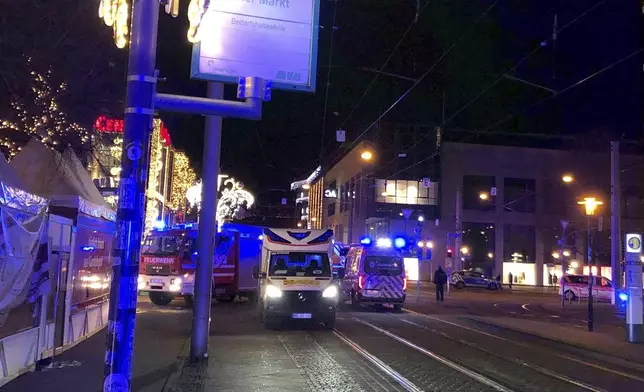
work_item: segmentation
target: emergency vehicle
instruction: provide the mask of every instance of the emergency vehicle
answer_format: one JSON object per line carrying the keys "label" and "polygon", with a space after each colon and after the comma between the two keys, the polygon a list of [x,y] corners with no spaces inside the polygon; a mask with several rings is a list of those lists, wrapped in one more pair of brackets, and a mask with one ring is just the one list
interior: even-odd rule
{"label": "emergency vehicle", "polygon": [[396,311],[402,310],[406,298],[407,280],[402,249],[406,247],[406,240],[401,237],[394,239],[382,238],[375,242],[366,237],[362,239],[360,244],[351,246],[346,257],[345,270],[340,274],[344,277],[341,282],[341,295],[340,302],[345,303],[348,299],[353,307],[362,304],[385,304],[392,305]]}
{"label": "emergency vehicle", "polygon": [[323,323],[327,329],[335,328],[337,302],[339,290],[332,276],[331,266],[333,230],[275,229],[264,229],[261,265],[255,269],[253,275],[259,280],[260,292],[259,310],[262,321],[267,328],[272,328],[283,322],[291,320],[307,320]]}
{"label": "emergency vehicle", "polygon": [[[187,306],[192,305],[194,286],[194,276],[198,254],[197,240],[198,228],[196,224],[184,224],[171,227],[153,230],[144,240],[139,269],[138,288],[139,292],[147,292],[152,302],[158,305],[168,305],[176,296],[183,296]],[[250,226],[225,224],[221,232],[217,234],[215,253],[212,258],[213,266],[213,297],[220,301],[232,301],[238,296],[252,299],[257,291],[257,284],[252,278],[253,267],[259,264],[261,252],[261,228]]]}
{"label": "emergency vehicle", "polygon": [[[568,274],[562,277],[559,288],[559,296],[563,295],[567,300],[574,300],[580,298],[588,298],[589,291],[588,288],[589,279],[588,275]],[[612,282],[607,278],[600,276],[593,276],[593,296],[595,301],[612,301]]]}

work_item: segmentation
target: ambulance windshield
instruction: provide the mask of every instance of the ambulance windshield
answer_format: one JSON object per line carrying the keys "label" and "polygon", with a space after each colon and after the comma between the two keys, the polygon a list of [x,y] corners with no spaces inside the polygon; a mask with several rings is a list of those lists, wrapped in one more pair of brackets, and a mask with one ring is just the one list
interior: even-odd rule
{"label": "ambulance windshield", "polygon": [[269,276],[295,276],[318,277],[331,277],[331,271],[328,254],[324,253],[291,252],[275,253],[271,254]]}

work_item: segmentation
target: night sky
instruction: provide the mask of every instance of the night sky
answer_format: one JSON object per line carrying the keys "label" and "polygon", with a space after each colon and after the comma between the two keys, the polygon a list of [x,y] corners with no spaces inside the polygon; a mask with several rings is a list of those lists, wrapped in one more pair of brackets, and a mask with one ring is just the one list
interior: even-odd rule
{"label": "night sky", "polygon": [[[338,150],[334,131],[342,125],[350,142],[415,83],[426,72],[424,79],[384,117],[383,121],[440,126],[445,112],[447,133],[450,128],[525,133],[603,135],[642,139],[642,54],[621,63],[572,89],[531,109],[524,110],[553,93],[502,77],[530,52],[539,49],[509,74],[559,92],[641,48],[641,7],[638,0],[429,0],[340,0],[336,2],[321,0],[317,94],[274,91],[272,101],[265,104],[262,122],[224,120],[222,170],[240,179],[265,202],[282,196],[291,181],[305,177],[319,164],[320,155]],[[55,79],[69,82],[69,93],[62,104],[72,119],[89,127],[98,114],[122,115],[127,52],[114,48],[110,29],[97,18],[98,0],[31,0],[27,2],[0,1],[0,117],[10,113],[6,107],[11,94],[22,94],[28,89],[24,55],[30,55],[40,70],[52,66]],[[166,81],[159,84],[159,91],[204,96],[206,83],[189,80],[191,47],[185,38],[187,22],[185,2],[178,19],[161,14],[157,65]],[[176,147],[186,150],[200,169],[203,132],[203,118],[163,113],[161,117],[166,122]],[[423,11],[383,71],[397,76],[380,76],[360,104],[355,107],[367,87],[381,67],[414,19],[418,9]],[[328,93],[326,91],[334,8],[336,19]],[[551,38],[555,13],[560,31],[555,46]],[[234,99],[235,87],[226,88],[226,98]],[[495,82],[494,86],[472,103],[471,101]],[[467,109],[452,117],[469,102]],[[575,18],[595,6],[583,17]]]}

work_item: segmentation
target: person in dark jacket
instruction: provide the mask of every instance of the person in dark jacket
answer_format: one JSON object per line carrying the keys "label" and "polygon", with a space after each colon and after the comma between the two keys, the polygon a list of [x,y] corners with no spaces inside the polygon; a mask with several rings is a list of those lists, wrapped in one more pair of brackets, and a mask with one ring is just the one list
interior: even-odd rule
{"label": "person in dark jacket", "polygon": [[434,281],[436,289],[436,298],[437,302],[444,302],[444,287],[447,282],[447,275],[440,265],[436,271],[435,270],[434,277]]}

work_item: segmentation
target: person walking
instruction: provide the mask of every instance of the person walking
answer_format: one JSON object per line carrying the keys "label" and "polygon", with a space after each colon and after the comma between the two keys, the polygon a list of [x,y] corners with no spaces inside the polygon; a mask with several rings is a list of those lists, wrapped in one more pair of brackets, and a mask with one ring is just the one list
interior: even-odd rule
{"label": "person walking", "polygon": [[510,271],[509,276],[509,288],[512,289],[513,279],[513,275]]}
{"label": "person walking", "polygon": [[447,282],[447,275],[440,265],[436,271],[435,270],[434,277],[434,281],[436,289],[436,302],[444,302],[444,287]]}
{"label": "person walking", "polygon": [[499,273],[496,278],[497,284],[497,286],[499,289],[503,289],[502,284],[501,274]]}

